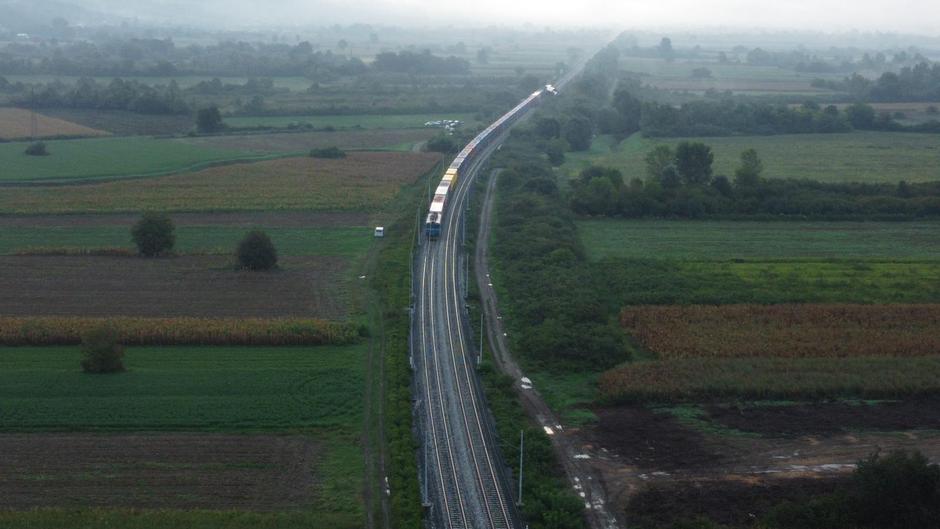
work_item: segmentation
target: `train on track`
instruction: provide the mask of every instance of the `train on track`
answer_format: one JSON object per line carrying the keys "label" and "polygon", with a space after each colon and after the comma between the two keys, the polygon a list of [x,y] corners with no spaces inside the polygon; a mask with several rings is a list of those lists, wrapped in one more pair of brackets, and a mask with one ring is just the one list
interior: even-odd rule
{"label": "train on track", "polygon": [[555,89],[551,84],[534,92],[511,110],[502,116],[482,131],[461,150],[448,167],[436,189],[431,201],[425,225],[425,233],[428,238],[434,240],[440,236],[449,193],[454,189],[460,176],[470,168],[478,155],[482,152],[498,137],[530,109],[539,103],[544,94],[557,94]]}

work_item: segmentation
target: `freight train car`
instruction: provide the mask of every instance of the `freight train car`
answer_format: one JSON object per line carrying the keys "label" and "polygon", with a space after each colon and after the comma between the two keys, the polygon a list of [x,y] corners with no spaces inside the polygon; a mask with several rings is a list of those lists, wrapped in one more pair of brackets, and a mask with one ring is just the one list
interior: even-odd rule
{"label": "freight train car", "polygon": [[448,167],[433,196],[426,219],[425,234],[431,240],[437,239],[442,233],[448,195],[455,189],[459,177],[471,167],[479,155],[506,130],[519,119],[529,110],[538,103],[545,92],[556,93],[554,88],[548,85],[545,89],[541,89],[533,93],[481,132],[462,149]]}

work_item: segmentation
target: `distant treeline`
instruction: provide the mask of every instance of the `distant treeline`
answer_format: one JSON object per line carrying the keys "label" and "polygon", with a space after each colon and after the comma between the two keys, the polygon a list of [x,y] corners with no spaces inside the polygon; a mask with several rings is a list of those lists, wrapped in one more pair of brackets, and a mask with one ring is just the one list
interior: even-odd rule
{"label": "distant treeline", "polygon": [[723,175],[713,176],[711,166],[713,156],[709,147],[701,143],[681,142],[675,151],[662,144],[646,155],[648,178],[625,182],[619,170],[593,166],[584,170],[572,184],[570,204],[573,211],[579,214],[630,217],[669,217],[692,218],[719,217],[806,217],[822,219],[910,219],[940,216],[940,182],[910,184],[903,181],[897,184],[881,183],[825,183],[801,179],[768,179],[761,176],[763,165],[754,150],[745,151],[733,180]]}
{"label": "distant treeline", "polygon": [[0,76],[0,92],[10,93],[14,95],[12,102],[16,105],[34,108],[76,108],[110,110],[126,110],[146,114],[184,114],[193,111],[183,97],[183,92],[173,80],[166,85],[152,86],[136,81],[117,78],[106,84],[101,84],[90,78],[81,78],[71,85],[57,81],[27,85],[22,83],[12,84]]}
{"label": "distant treeline", "polygon": [[193,45],[179,47],[170,39],[134,39],[102,41],[102,43],[78,42],[53,46],[39,46],[17,43],[8,44],[0,50],[0,70],[6,74],[39,74],[104,77],[153,76],[161,77],[191,75],[242,77],[303,77],[321,81],[340,76],[358,75],[372,71],[384,71],[423,74],[427,73],[450,74],[467,73],[469,62],[452,56],[445,58],[433,56],[429,52],[415,53],[410,51],[380,53],[371,67],[358,58],[317,50],[308,41],[293,45],[274,43],[223,42],[209,46]]}
{"label": "distant treeline", "polygon": [[873,80],[864,77],[856,73],[839,81],[829,81],[821,79],[814,80],[813,85],[817,87],[822,87],[847,92],[855,99],[859,101],[884,102],[933,102],[940,101],[940,64],[931,65],[927,62],[921,62],[912,67],[905,67],[897,72],[886,72],[877,79]]}

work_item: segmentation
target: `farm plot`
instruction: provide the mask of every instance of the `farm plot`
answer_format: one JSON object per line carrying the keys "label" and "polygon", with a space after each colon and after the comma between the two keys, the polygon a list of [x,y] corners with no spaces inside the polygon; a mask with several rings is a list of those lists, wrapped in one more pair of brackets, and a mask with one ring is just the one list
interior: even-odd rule
{"label": "farm plot", "polygon": [[[35,113],[35,137],[42,138],[68,136],[72,137],[89,136],[103,136],[109,134],[105,131],[38,113]],[[0,108],[0,139],[9,140],[30,138],[34,136],[33,125],[34,115],[30,110],[15,108]]]}
{"label": "farm plot", "polygon": [[940,259],[940,222],[797,222],[620,220],[578,220],[579,233],[591,259],[598,260],[609,257],[699,260],[760,259],[838,258],[925,259]]}
{"label": "farm plot", "polygon": [[20,143],[0,144],[0,182],[47,181],[59,181],[151,175],[163,174],[197,166],[234,160],[255,159],[263,157],[264,153],[188,144],[178,140],[141,137],[103,138],[75,140],[58,140],[45,142],[50,155],[40,157],[23,154],[25,146]]}
{"label": "farm plot", "polygon": [[225,119],[225,123],[233,127],[285,127],[293,125],[306,125],[316,128],[332,127],[336,129],[362,128],[367,129],[423,129],[425,122],[443,120],[459,120],[468,125],[477,123],[473,114],[464,113],[444,114],[429,114],[355,114],[333,115],[262,116],[242,117],[230,117]]}
{"label": "farm plot", "polygon": [[5,189],[0,198],[0,213],[14,214],[108,212],[138,212],[142,210],[178,211],[341,210],[374,211],[394,196],[403,185],[413,182],[433,168],[440,160],[440,155],[428,153],[352,153],[346,159],[330,160],[302,157],[217,167],[192,173],[153,178],[80,185],[48,187],[18,187]]}
{"label": "farm plot", "polygon": [[121,110],[53,108],[39,110],[45,115],[69,121],[120,136],[151,135],[166,135],[181,134],[194,129],[194,121],[192,115],[188,114],[178,115],[144,115]]}
{"label": "farm plot", "polygon": [[209,317],[268,317],[291,316],[342,319],[351,311],[348,261],[338,257],[286,257],[281,260],[282,269],[266,273],[255,273],[235,270],[232,256],[188,256],[159,259],[145,259],[134,257],[78,257],[15,256],[0,258],[0,316],[40,316],[44,315],[173,317],[178,316]]}
{"label": "farm plot", "polygon": [[[130,238],[130,223],[124,226],[74,227],[18,227],[0,231],[0,254],[63,253],[92,252],[96,249],[122,249],[134,254],[136,250]],[[262,228],[271,238],[280,256],[330,256],[354,258],[365,253],[372,241],[372,233],[368,227],[311,227],[305,228]],[[176,244],[173,251],[183,254],[208,254],[231,255],[248,228],[236,226],[181,226],[176,229]]]}
{"label": "farm plot", "polygon": [[704,359],[756,357],[797,358],[816,357],[837,358],[873,356],[904,357],[929,356],[940,352],[940,305],[830,305],[797,304],[793,305],[659,306],[626,307],[620,315],[621,324],[648,350],[663,359]]}
{"label": "farm plot", "polygon": [[940,393],[940,356],[899,359],[887,357],[856,357],[846,358],[787,358],[675,359],[633,362],[610,370],[601,375],[598,383],[600,398],[607,402],[699,402],[717,399],[832,399],[847,398],[878,399],[933,395]]}
{"label": "farm plot", "polygon": [[940,303],[940,263],[935,261],[831,260],[820,261],[794,260],[742,261],[680,261],[627,259],[623,260],[607,260],[592,264],[600,286],[604,286],[603,296],[610,300],[614,311],[625,305],[666,304],[802,303]]}
{"label": "farm plot", "polygon": [[336,146],[345,149],[363,149],[410,150],[413,144],[430,138],[435,132],[431,130],[416,130],[360,131],[266,134],[188,138],[173,138],[129,137],[46,141],[49,155],[40,157],[24,155],[22,143],[0,144],[0,182],[63,182],[71,180],[115,179],[128,177],[157,176],[236,162],[253,161],[305,154],[312,148]]}
{"label": "farm plot", "polygon": [[[363,382],[365,346],[282,347],[129,347],[125,357],[127,372],[107,377],[90,376],[81,372],[79,347],[7,347],[0,350],[0,392],[4,406],[0,413],[0,430],[8,432],[55,430],[110,431],[167,431],[238,432],[325,428],[359,428],[363,411],[361,387]],[[44,388],[40,397],[36,388]]]}
{"label": "farm plot", "polygon": [[[126,372],[106,377],[84,375],[78,368],[78,347],[10,347],[0,349],[0,432],[3,454],[18,454],[0,462],[0,523],[5,527],[176,527],[287,528],[320,526],[351,528],[363,526],[361,437],[366,347],[354,346],[336,347],[131,347],[125,357]],[[63,430],[71,432],[111,432],[108,436],[80,434],[24,433]],[[178,507],[217,510],[163,510]],[[56,509],[15,510],[39,506]],[[168,433],[126,434],[139,431]]]}
{"label": "farm plot", "polygon": [[0,509],[28,509],[42,507],[113,507],[203,509],[236,509],[262,511],[308,507],[315,495],[315,464],[321,450],[311,439],[297,436],[160,434],[156,435],[24,434],[1,434],[0,450],[4,455],[0,463]]}
{"label": "farm plot", "polygon": [[306,153],[309,149],[335,146],[346,149],[365,149],[410,150],[415,143],[427,140],[439,132],[433,129],[392,129],[390,130],[366,130],[322,132],[255,134],[216,136],[182,139],[177,141],[200,147],[274,153]]}
{"label": "farm plot", "polygon": [[741,151],[752,148],[756,149],[764,164],[764,176],[768,178],[785,178],[810,179],[825,182],[923,182],[940,180],[940,148],[936,135],[881,132],[854,132],[850,133],[655,139],[643,138],[638,133],[619,143],[602,138],[594,151],[579,155],[570,156],[563,169],[571,177],[591,163],[618,168],[623,172],[625,181],[635,178],[646,178],[644,155],[656,145],[665,144],[674,146],[682,140],[701,141],[712,147],[714,154],[714,173],[731,177],[739,164]]}

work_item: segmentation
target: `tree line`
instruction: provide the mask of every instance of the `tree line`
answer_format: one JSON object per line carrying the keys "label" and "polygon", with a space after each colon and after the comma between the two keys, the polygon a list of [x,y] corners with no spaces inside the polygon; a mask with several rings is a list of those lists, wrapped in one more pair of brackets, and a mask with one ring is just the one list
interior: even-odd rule
{"label": "tree line", "polygon": [[502,160],[509,165],[499,176],[492,252],[504,287],[508,290],[507,321],[511,323],[510,334],[514,350],[521,354],[525,362],[556,371],[572,367],[597,369],[612,366],[626,359],[623,342],[623,334],[596,293],[595,282],[576,229],[564,199],[557,186],[552,171],[527,141],[517,139]]}
{"label": "tree line", "polygon": [[813,80],[813,86],[848,92],[854,100],[866,102],[934,102],[940,100],[940,64],[936,63],[932,65],[925,61],[912,66],[903,67],[897,72],[885,72],[876,79],[872,80],[855,73],[839,81],[830,81],[819,79]]}
{"label": "tree line", "polygon": [[229,77],[304,77],[320,81],[342,76],[354,76],[376,71],[422,74],[463,74],[469,71],[470,62],[454,56],[438,57],[427,51],[382,52],[370,66],[359,58],[335,53],[331,50],[317,50],[306,40],[295,45],[257,42],[253,43],[227,41],[205,46],[196,44],[179,47],[170,39],[133,39],[111,40],[98,43],[85,41],[41,47],[11,43],[0,50],[0,71],[9,74],[33,75],[38,74],[81,76],[156,76],[160,77],[194,75]]}
{"label": "tree line", "polygon": [[910,184],[902,181],[897,184],[881,183],[825,183],[804,179],[772,179],[763,177],[763,164],[755,150],[749,149],[741,153],[739,165],[732,179],[724,175],[714,175],[712,165],[714,157],[711,148],[703,143],[683,141],[675,148],[660,144],[645,155],[647,178],[625,182],[622,173],[617,169],[592,166],[582,171],[572,183],[570,206],[576,214],[630,217],[671,217],[690,218],[756,216],[796,216],[826,219],[857,218],[919,218],[940,216],[940,182]]}

